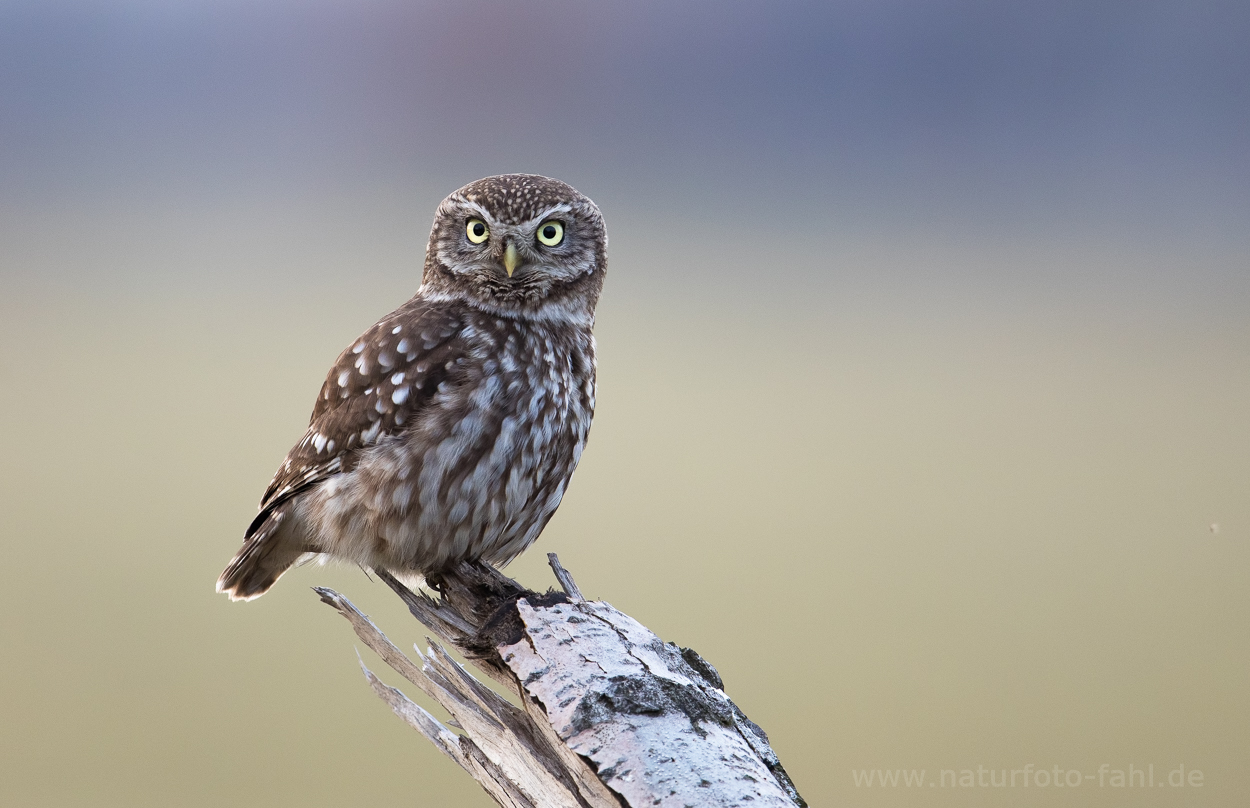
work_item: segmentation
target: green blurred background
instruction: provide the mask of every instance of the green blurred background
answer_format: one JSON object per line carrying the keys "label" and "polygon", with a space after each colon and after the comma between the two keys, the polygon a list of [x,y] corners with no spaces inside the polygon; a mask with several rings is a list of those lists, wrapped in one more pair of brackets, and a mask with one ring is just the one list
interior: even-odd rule
{"label": "green blurred background", "polygon": [[[543,554],[556,550],[584,588],[717,664],[732,696],[764,729],[812,805],[1235,805],[1250,792],[1250,55],[1250,11],[1240,3],[713,2],[273,2],[13,2],[0,5],[0,543],[0,804],[17,806],[490,805],[478,786],[378,703],[361,678],[349,629],[308,587],[339,588],[405,647],[424,636],[385,588],[355,569],[304,566],[255,604],[232,604],[212,591],[270,476],[303,427],[327,366],[351,339],[414,292],[434,206],[447,192],[482,175],[525,170],[564,178],[600,203],[609,225],[611,266],[599,317],[600,403],[590,445],[561,509],[537,545],[508,571],[536,589],[552,584]],[[853,770],[1042,768],[1095,774],[1100,767],[1202,770],[1202,788],[856,787]]]}

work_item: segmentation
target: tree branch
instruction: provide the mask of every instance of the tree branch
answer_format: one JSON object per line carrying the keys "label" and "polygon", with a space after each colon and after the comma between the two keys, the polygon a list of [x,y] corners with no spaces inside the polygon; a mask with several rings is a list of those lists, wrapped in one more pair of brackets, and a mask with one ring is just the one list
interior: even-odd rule
{"label": "tree branch", "polygon": [[391,667],[447,710],[459,735],[365,668],[370,686],[391,709],[475,778],[500,806],[591,808],[659,806],[806,806],[763,734],[727,697],[716,669],[692,650],[665,643],[638,622],[601,601],[587,601],[554,553],[548,559],[564,592],[533,593],[485,564],[462,564],[429,581],[439,589],[440,598],[412,591],[384,570],[376,573],[400,596],[418,621],[520,700],[519,708],[480,683],[433,640],[417,666],[343,596],[324,587],[315,590],[350,622],[357,635]]}

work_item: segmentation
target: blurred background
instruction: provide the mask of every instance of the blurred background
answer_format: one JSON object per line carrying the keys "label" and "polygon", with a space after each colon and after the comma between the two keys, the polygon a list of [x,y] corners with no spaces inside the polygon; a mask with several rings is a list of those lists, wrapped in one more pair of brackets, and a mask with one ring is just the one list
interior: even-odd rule
{"label": "blurred background", "polygon": [[[212,591],[276,466],[302,431],[326,369],[349,340],[414,293],[434,207],[451,190],[487,174],[531,171],[563,178],[597,201],[609,222],[611,266],[599,316],[600,404],[589,447],[561,509],[536,546],[508,571],[535,589],[553,585],[543,554],[556,550],[584,589],[717,664],[732,698],[763,728],[812,805],[1232,805],[1250,788],[1250,6],[1237,2],[632,2],[80,2],[0,3],[0,588],[0,804],[19,806],[491,805],[468,777],[387,711],[362,680],[349,627],[308,589],[327,584],[347,594],[406,648],[425,634],[386,589],[355,568],[301,567],[254,604],[232,604]],[[1018,769],[1203,771],[1202,787],[967,788],[856,786],[855,771]]]}

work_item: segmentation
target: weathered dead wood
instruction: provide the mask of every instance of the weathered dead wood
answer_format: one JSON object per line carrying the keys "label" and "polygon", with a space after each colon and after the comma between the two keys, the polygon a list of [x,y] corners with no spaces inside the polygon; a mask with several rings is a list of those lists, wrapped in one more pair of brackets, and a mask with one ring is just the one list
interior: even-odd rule
{"label": "weathered dead wood", "polygon": [[500,805],[518,808],[605,808],[655,806],[805,806],[764,735],[727,697],[717,671],[692,650],[666,643],[633,619],[600,601],[587,601],[553,553],[548,558],[564,592],[535,593],[484,564],[463,564],[434,580],[440,598],[412,591],[386,572],[377,573],[402,598],[418,621],[520,700],[520,708],[480,683],[433,640],[417,666],[340,593],[317,587],[320,597],[348,619],[359,638],[391,667],[445,709],[452,718],[446,725],[365,669],[370,686],[393,711],[473,776]]}

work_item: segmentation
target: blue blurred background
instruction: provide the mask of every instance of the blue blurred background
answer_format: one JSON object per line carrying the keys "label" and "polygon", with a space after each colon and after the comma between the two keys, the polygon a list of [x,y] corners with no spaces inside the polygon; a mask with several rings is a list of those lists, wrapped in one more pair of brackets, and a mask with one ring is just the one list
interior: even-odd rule
{"label": "blue blurred background", "polygon": [[[600,314],[600,407],[590,446],[559,515],[511,572],[536,589],[551,584],[542,553],[557,550],[584,588],[718,664],[730,694],[765,730],[811,803],[868,805],[1231,804],[1248,790],[1250,628],[1250,6],[1240,3],[733,2],[271,2],[0,3],[0,406],[0,526],[8,607],[0,621],[0,803],[37,806],[358,803],[490,804],[476,786],[377,703],[360,678],[348,629],[306,587],[331,584],[365,607],[400,642],[423,637],[395,602],[356,569],[302,567],[256,604],[233,605],[211,592],[273,470],[301,431],[326,367],[348,341],[415,291],[433,209],[451,189],[495,172],[537,172],[565,179],[598,202],[609,222],[611,267]],[[1093,772],[1101,765],[1203,770],[1201,790],[856,788],[852,769],[1018,769],[1029,763]]]}

